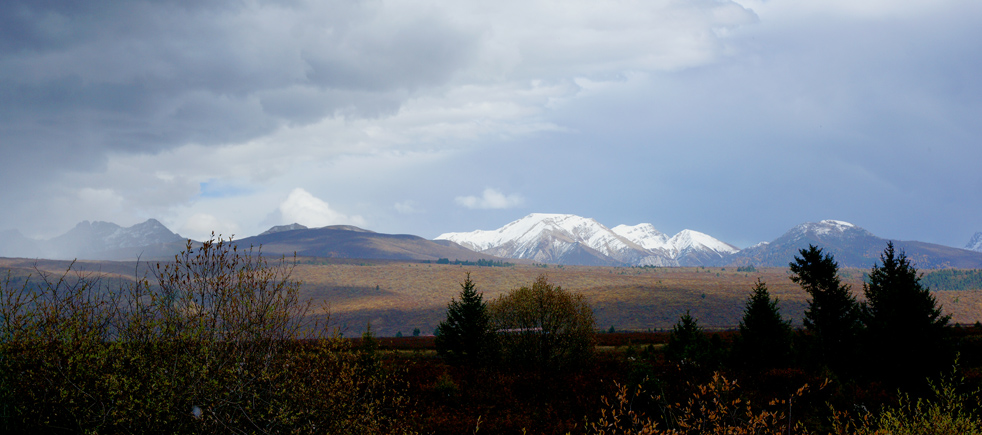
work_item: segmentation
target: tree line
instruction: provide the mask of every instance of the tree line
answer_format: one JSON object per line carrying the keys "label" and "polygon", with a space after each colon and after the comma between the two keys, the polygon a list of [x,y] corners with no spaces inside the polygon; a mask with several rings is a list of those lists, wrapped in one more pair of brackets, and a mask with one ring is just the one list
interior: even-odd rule
{"label": "tree line", "polygon": [[[847,285],[842,283],[838,273],[838,265],[832,255],[813,245],[800,250],[789,265],[790,279],[802,287],[810,296],[801,331],[793,331],[789,321],[781,317],[778,299],[770,297],[765,283],[758,279],[746,303],[730,362],[746,369],[761,370],[786,366],[791,363],[826,370],[840,377],[860,377],[904,388],[924,387],[926,378],[939,374],[952,365],[955,355],[948,327],[950,316],[943,315],[936,299],[921,282],[921,277],[902,251],[897,253],[891,241],[882,253],[879,262],[873,266],[863,287],[865,301],[858,302]],[[719,358],[713,359],[710,345],[694,319],[686,313],[674,328],[666,352],[669,357],[678,360],[688,359],[707,364],[720,364]]]}
{"label": "tree line", "polygon": [[[747,299],[732,349],[727,352],[710,338],[687,311],[672,330],[665,351],[666,358],[685,364],[718,365],[726,364],[752,370],[763,370],[796,364],[824,370],[845,377],[859,376],[905,387],[923,384],[924,380],[951,365],[954,353],[947,327],[951,316],[945,315],[904,252],[897,252],[890,241],[868,275],[868,281],[863,287],[866,301],[858,302],[847,284],[840,279],[838,264],[832,255],[813,245],[800,250],[789,265],[790,278],[810,295],[801,330],[796,332],[780,312],[779,300],[770,296],[765,282],[758,280]],[[449,302],[446,320],[440,323],[436,344],[439,354],[455,364],[490,366],[500,361],[554,367],[576,364],[589,356],[595,323],[589,307],[580,296],[551,285],[543,275],[530,286],[520,288],[490,302],[484,301],[468,274],[461,286],[460,299]]]}

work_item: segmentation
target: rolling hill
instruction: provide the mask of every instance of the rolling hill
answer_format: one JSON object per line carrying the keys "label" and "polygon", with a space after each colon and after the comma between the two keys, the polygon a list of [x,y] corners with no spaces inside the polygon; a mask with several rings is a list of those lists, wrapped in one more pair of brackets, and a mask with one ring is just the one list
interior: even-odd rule
{"label": "rolling hill", "polygon": [[437,260],[443,258],[468,261],[487,260],[501,260],[490,255],[478,253],[455,244],[428,240],[418,236],[377,233],[356,227],[341,225],[310,229],[302,226],[277,230],[272,229],[259,235],[234,241],[238,246],[261,246],[263,253],[281,255],[296,255],[306,257],[400,260],[411,261]]}

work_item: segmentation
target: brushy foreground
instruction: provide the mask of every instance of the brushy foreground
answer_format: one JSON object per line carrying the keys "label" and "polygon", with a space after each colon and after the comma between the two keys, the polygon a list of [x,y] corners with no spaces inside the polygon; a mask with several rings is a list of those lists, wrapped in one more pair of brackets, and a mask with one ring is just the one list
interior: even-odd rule
{"label": "brushy foreground", "polygon": [[427,350],[385,351],[369,332],[356,343],[336,336],[299,296],[300,283],[292,278],[292,264],[282,261],[271,265],[257,253],[240,251],[219,239],[186,249],[173,263],[159,264],[132,280],[104,282],[95,274],[38,275],[23,283],[1,282],[0,290],[0,433],[402,433],[797,434],[816,433],[903,434],[980,433],[978,394],[955,376],[943,378],[917,397],[839,380],[827,380],[824,373],[780,368],[757,375],[668,361],[656,346],[622,348],[597,354],[586,364],[564,369],[450,366]]}
{"label": "brushy foreground", "polygon": [[0,289],[0,394],[3,407],[0,422],[4,433],[53,432],[82,433],[398,433],[403,400],[395,376],[382,369],[381,360],[371,349],[356,350],[315,323],[304,323],[309,305],[298,298],[299,283],[290,279],[290,266],[282,262],[273,266],[253,251],[242,253],[219,239],[187,250],[172,263],[156,266],[147,276],[109,286],[94,277],[69,272],[55,277],[43,275],[12,289],[9,279]]}

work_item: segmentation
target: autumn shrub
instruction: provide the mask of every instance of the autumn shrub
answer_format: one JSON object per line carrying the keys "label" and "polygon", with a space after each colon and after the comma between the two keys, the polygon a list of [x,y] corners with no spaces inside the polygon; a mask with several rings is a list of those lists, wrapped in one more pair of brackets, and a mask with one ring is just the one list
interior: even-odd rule
{"label": "autumn shrub", "polygon": [[[773,400],[763,407],[755,407],[742,396],[738,383],[716,372],[708,382],[690,386],[691,393],[686,400],[672,401],[659,396],[647,397],[642,389],[619,385],[612,399],[604,398],[599,419],[588,424],[588,433],[599,435],[633,434],[654,435],[690,435],[713,434],[723,435],[780,434],[803,434],[808,432],[800,425],[793,422],[783,410],[788,408],[789,402],[808,393],[809,387],[806,383],[786,400]],[[659,403],[658,415],[651,415],[634,407],[635,403],[643,399]]]}
{"label": "autumn shrub", "polygon": [[39,272],[37,278],[20,286],[0,285],[0,396],[4,401],[2,426],[12,432],[119,433],[273,433],[315,431],[374,433],[396,428],[389,417],[405,407],[396,382],[383,370],[365,370],[367,359],[320,325],[304,323],[311,303],[300,300],[300,283],[290,277],[293,265],[284,259],[272,265],[256,250],[239,251],[235,245],[219,238],[194,247],[190,242],[174,262],[158,264],[143,275],[111,285],[96,276],[69,270],[58,277]]}
{"label": "autumn shrub", "polygon": [[572,293],[550,283],[544,275],[538,277],[531,286],[523,286],[493,300],[488,306],[500,339],[503,356],[508,363],[514,366],[535,368],[543,370],[558,371],[582,365],[592,354],[594,349],[596,324],[592,309],[581,294]]}

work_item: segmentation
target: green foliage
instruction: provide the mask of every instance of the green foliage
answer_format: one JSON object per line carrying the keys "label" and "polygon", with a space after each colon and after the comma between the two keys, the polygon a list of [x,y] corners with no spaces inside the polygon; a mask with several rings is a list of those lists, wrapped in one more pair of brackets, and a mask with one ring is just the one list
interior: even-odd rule
{"label": "green foliage", "polygon": [[975,290],[982,289],[982,270],[976,269],[967,270],[949,269],[944,269],[931,272],[924,275],[921,279],[923,285],[936,291],[944,291]]}
{"label": "green foliage", "polygon": [[[943,316],[936,300],[929,290],[921,285],[918,273],[902,250],[898,256],[891,241],[880,256],[881,264],[875,265],[870,272],[868,284],[864,284],[866,299],[862,306],[863,320],[866,326],[866,343],[867,359],[871,364],[871,371],[878,377],[894,384],[920,380],[938,373],[941,368],[950,364],[953,354],[948,348],[946,327],[951,316]],[[914,342],[918,348],[918,352],[910,352],[907,346]]]}
{"label": "green foliage", "polygon": [[855,419],[850,419],[846,413],[833,411],[833,423],[836,433],[847,433],[859,435],[883,435],[896,434],[919,435],[982,435],[982,421],[976,413],[980,406],[979,391],[959,392],[959,386],[965,381],[959,375],[944,376],[939,382],[929,382],[932,399],[924,398],[914,398],[901,392],[898,405],[884,407],[878,415],[868,412]]}
{"label": "green foliage", "polygon": [[810,356],[817,364],[825,364],[834,370],[840,371],[850,369],[853,363],[861,327],[859,306],[851,293],[848,285],[842,284],[838,272],[838,266],[831,254],[823,254],[821,249],[811,244],[808,249],[799,250],[800,256],[795,256],[794,261],[789,264],[792,281],[800,285],[810,296],[809,304],[804,314],[804,327],[810,334]]}
{"label": "green foliage", "polygon": [[739,365],[749,369],[758,370],[775,367],[780,367],[787,364],[790,355],[792,331],[788,321],[783,320],[778,305],[778,299],[771,299],[765,283],[759,279],[746,303],[743,317],[739,325],[740,334],[735,344],[734,355]]}
{"label": "green foliage", "polygon": [[496,362],[498,355],[498,344],[494,326],[488,307],[481,294],[476,291],[475,284],[467,273],[465,280],[461,285],[460,300],[453,299],[448,306],[446,320],[442,321],[438,326],[440,333],[436,339],[437,352],[449,362],[456,364],[479,365],[486,366]]}
{"label": "green foliage", "polygon": [[741,266],[737,268],[737,272],[757,272],[757,269],[752,265],[748,265],[746,266]]}
{"label": "green foliage", "polygon": [[549,283],[545,276],[541,275],[531,286],[518,288],[492,301],[490,308],[502,345],[504,356],[509,363],[520,366],[552,370],[562,370],[582,365],[592,356],[596,324],[591,307],[587,304],[582,295],[571,293]]}
{"label": "green foliage", "polygon": [[388,429],[405,402],[389,376],[379,370],[366,377],[358,360],[336,336],[311,342],[296,340],[316,331],[317,325],[302,323],[310,304],[299,299],[300,282],[291,279],[292,266],[283,261],[273,266],[253,250],[243,252],[221,239],[206,242],[196,249],[191,245],[171,263],[158,264],[149,277],[138,277],[115,288],[103,285],[99,278],[69,271],[55,278],[39,272],[38,285],[10,287],[7,282],[0,286],[0,390],[5,406],[3,426],[11,432],[124,433],[198,433],[213,432],[252,433],[317,431],[359,433]]}
{"label": "green foliage", "polygon": [[693,318],[688,310],[680,318],[671,331],[665,350],[666,356],[669,360],[678,362],[682,364],[691,364],[704,365],[709,360],[713,350],[709,340],[695,318]]}

